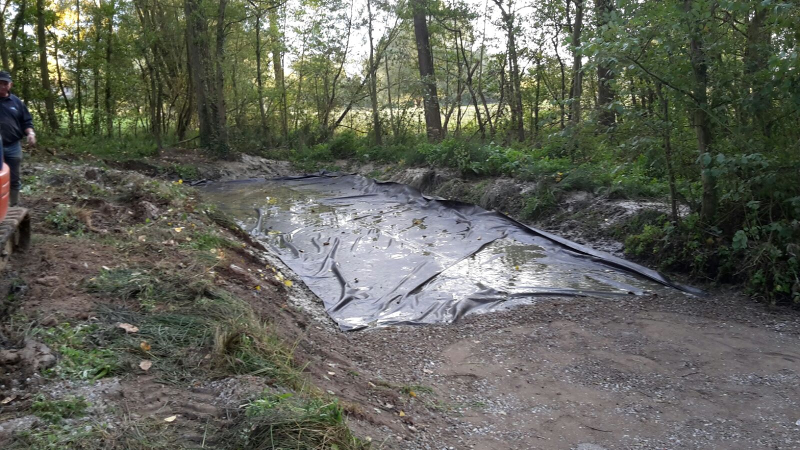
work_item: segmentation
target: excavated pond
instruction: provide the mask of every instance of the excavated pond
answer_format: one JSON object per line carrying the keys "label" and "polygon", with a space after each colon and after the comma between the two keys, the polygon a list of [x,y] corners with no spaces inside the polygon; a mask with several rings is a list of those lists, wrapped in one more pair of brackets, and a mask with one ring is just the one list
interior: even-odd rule
{"label": "excavated pond", "polygon": [[700,291],[674,283],[657,272],[519,223],[508,217],[470,204],[425,197],[416,189],[398,183],[383,183],[355,175],[321,174],[309,176],[269,180],[254,180],[214,183],[204,187],[206,197],[235,218],[243,228],[270,247],[323,300],[327,312],[343,330],[385,325],[451,322],[466,314],[496,310],[533,301],[538,297],[555,295],[611,297],[654,293],[666,289],[676,289],[692,293]]}

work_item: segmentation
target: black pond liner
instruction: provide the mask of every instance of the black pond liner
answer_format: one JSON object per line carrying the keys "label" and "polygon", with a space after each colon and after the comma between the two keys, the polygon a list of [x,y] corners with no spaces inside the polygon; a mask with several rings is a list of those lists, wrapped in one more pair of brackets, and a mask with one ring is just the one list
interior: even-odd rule
{"label": "black pond liner", "polygon": [[704,291],[676,283],[658,272],[614,256],[525,225],[501,213],[486,210],[473,204],[427,197],[418,190],[403,184],[376,181],[362,176],[322,172],[314,175],[210,184],[203,189],[210,198],[236,217],[251,234],[272,248],[284,263],[295,272],[324,303],[327,312],[344,331],[374,326],[452,322],[467,314],[497,310],[531,302],[541,296],[594,296],[611,298],[620,296],[649,294],[671,288],[701,296]]}

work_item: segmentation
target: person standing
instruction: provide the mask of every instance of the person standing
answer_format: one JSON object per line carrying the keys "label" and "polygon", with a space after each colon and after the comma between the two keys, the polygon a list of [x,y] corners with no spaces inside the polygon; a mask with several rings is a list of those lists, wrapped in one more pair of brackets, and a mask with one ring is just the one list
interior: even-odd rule
{"label": "person standing", "polygon": [[19,202],[19,196],[21,185],[20,167],[22,159],[22,151],[20,143],[23,137],[27,137],[27,144],[36,145],[36,137],[33,127],[33,121],[30,112],[21,100],[10,92],[13,85],[10,74],[6,71],[0,71],[0,136],[2,136],[3,153],[3,160],[9,166],[10,174],[10,206],[16,206]]}

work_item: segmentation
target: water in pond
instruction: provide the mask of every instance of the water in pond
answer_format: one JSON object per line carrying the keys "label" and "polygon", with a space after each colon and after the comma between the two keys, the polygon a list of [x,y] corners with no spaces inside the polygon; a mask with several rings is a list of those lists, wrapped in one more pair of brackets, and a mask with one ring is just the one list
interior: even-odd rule
{"label": "water in pond", "polygon": [[381,183],[355,175],[322,175],[278,180],[254,180],[211,184],[203,188],[206,197],[232,216],[254,236],[270,247],[323,301],[328,314],[345,330],[381,325],[450,322],[466,314],[494,310],[527,302],[544,295],[599,296],[639,295],[674,287],[693,293],[691,288],[675,284],[656,272],[518,223],[501,214],[463,203],[426,198],[413,188],[393,183]]}

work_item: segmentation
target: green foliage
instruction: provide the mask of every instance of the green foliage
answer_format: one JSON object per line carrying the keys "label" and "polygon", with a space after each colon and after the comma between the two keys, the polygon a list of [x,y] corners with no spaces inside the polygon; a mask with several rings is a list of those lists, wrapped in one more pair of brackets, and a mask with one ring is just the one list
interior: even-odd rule
{"label": "green foliage", "polygon": [[87,136],[71,136],[67,137],[43,134],[41,145],[56,147],[68,154],[81,157],[92,157],[112,161],[120,161],[135,160],[155,156],[157,152],[157,147],[151,136],[134,136],[126,134],[121,137]]}
{"label": "green foliage", "polygon": [[185,164],[181,164],[175,163],[163,168],[164,172],[169,173],[175,174],[182,180],[196,180],[200,178],[200,174],[196,166]]}
{"label": "green foliage", "polygon": [[33,334],[59,353],[60,357],[56,366],[45,371],[45,375],[67,378],[88,379],[93,380],[112,375],[120,371],[118,355],[111,349],[106,347],[100,339],[100,327],[95,324],[79,324],[74,326],[68,323],[63,323],[56,327],[50,328],[36,328]]}
{"label": "green foliage", "polygon": [[337,401],[313,397],[307,398],[288,393],[279,395],[267,394],[251,402],[245,409],[245,416],[239,426],[237,447],[249,449],[329,449],[346,450],[365,449],[369,446],[353,436],[345,422],[344,411]]}
{"label": "green foliage", "polygon": [[86,282],[85,287],[88,292],[107,295],[123,300],[137,299],[143,307],[152,309],[158,304],[178,303],[194,301],[204,294],[209,286],[208,282],[187,270],[183,271],[117,268],[109,270],[104,269],[97,275]]}
{"label": "green foliage", "polygon": [[79,217],[77,208],[71,205],[59,204],[44,217],[45,222],[51,226],[60,233],[80,236],[84,234],[85,226]]}
{"label": "green foliage", "polygon": [[207,251],[215,249],[232,248],[236,245],[230,240],[210,231],[202,232],[193,232],[191,239],[188,244],[189,247],[200,251]]}
{"label": "green foliage", "polygon": [[31,412],[38,417],[50,423],[55,424],[61,423],[63,419],[83,416],[89,405],[83,397],[76,397],[72,396],[59,400],[49,400],[44,395],[40,394],[35,397],[31,406]]}

